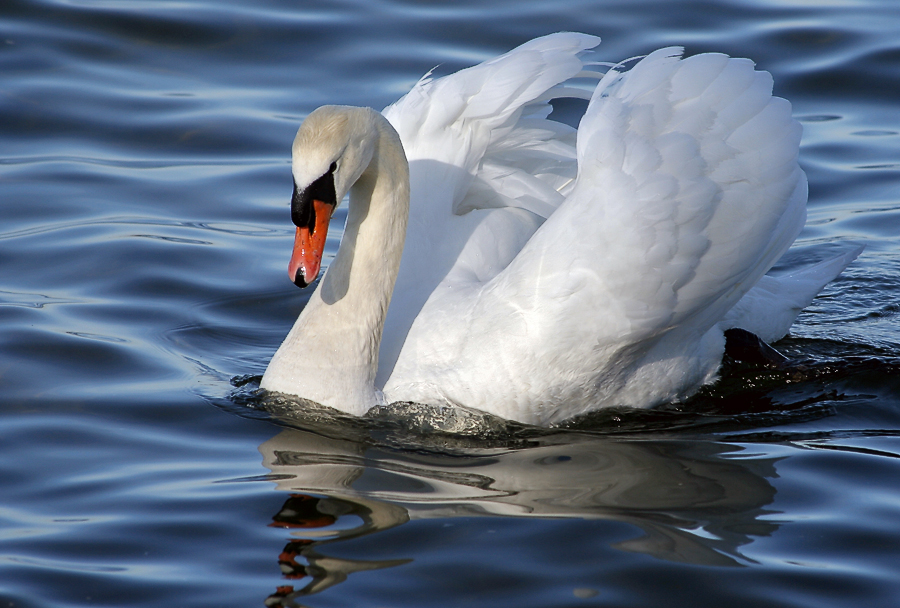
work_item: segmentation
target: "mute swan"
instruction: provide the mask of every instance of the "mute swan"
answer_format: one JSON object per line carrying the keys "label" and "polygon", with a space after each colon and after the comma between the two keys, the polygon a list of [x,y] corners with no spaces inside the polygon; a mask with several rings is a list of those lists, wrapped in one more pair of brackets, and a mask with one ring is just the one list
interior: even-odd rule
{"label": "mute swan", "polygon": [[[859,249],[782,278],[765,274],[794,241],[804,224],[807,182],[797,162],[801,130],[787,101],[771,96],[772,78],[749,61],[712,53],[682,59],[679,47],[653,51],[627,71],[616,65],[603,76],[584,57],[600,40],[585,34],[561,33],[535,39],[502,56],[437,80],[427,75],[407,95],[380,113],[368,108],[325,106],[311,113],[300,127],[292,148],[294,189],[290,212],[297,229],[289,276],[303,288],[318,275],[330,213],[349,191],[351,203],[338,254],[265,372],[261,388],[291,394],[359,416],[377,404],[399,401],[466,406],[525,423],[547,425],[608,405],[647,407],[684,398],[715,378],[724,352],[724,330],[739,326],[770,342],[783,336],[801,309],[859,253]],[[548,119],[551,98],[590,99],[578,130]]]}

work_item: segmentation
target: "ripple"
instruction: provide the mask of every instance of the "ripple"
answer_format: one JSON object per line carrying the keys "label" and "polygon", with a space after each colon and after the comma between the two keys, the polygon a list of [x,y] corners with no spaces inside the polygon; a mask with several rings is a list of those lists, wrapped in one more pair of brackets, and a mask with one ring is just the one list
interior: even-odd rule
{"label": "ripple", "polygon": [[121,344],[128,343],[128,340],[112,336],[108,336],[86,332],[82,332],[68,331],[67,334],[77,337],[100,341],[103,342],[108,342]]}
{"label": "ripple", "polygon": [[80,302],[79,300],[55,297],[42,294],[0,291],[0,306],[17,306],[40,309],[46,306],[56,304],[76,304]]}
{"label": "ripple", "polygon": [[865,130],[853,132],[852,135],[864,137],[880,137],[893,136],[898,134],[898,131],[873,129],[871,130]]}
{"label": "ripple", "polygon": [[798,121],[803,122],[815,123],[824,122],[840,121],[843,117],[838,115],[830,115],[826,114],[824,115],[804,115],[796,117]]}

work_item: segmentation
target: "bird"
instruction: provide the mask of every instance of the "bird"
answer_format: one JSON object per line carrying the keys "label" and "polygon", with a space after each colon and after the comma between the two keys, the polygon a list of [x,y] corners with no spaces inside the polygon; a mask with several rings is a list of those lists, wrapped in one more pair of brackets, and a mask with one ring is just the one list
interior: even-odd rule
{"label": "bird", "polygon": [[[346,224],[337,253],[263,375],[259,387],[361,416],[375,406],[404,402],[473,409],[530,425],[550,426],[604,407],[649,408],[685,399],[719,376],[728,330],[741,329],[768,343],[784,337],[800,311],[859,254],[859,248],[786,274],[767,274],[797,238],[806,221],[807,179],[798,162],[801,127],[792,116],[790,102],[772,95],[773,77],[748,60],[711,52],[685,57],[682,47],[668,47],[613,65],[595,59],[600,38],[570,31],[538,37],[500,56],[439,78],[429,71],[405,96],[384,109],[325,105],[306,115],[292,145],[294,247],[287,271],[300,288],[314,283],[320,273],[330,215],[349,193]],[[552,112],[559,99],[584,108],[576,128],[556,119]]]}

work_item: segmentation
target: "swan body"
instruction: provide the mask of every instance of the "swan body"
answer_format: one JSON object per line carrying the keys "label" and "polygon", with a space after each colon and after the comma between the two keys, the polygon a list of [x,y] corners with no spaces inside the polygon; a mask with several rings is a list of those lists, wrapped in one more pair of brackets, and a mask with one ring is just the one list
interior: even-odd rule
{"label": "swan body", "polygon": [[[600,40],[584,34],[562,33],[536,39],[502,56],[441,79],[424,78],[406,96],[383,111],[326,105],[310,114],[299,129],[293,148],[295,248],[289,268],[292,280],[304,287],[316,278],[330,211],[350,192],[347,224],[338,253],[265,373],[262,388],[295,395],[359,416],[377,404],[399,401],[466,406],[527,423],[547,425],[605,406],[648,407],[684,398],[715,378],[724,352],[724,330],[740,326],[771,342],[785,335],[800,310],[859,253],[859,249],[784,277],[765,275],[797,237],[805,222],[807,182],[797,162],[801,130],[787,101],[772,96],[772,78],[749,61],[712,53],[683,59],[679,48],[660,49],[625,70],[618,65],[599,75],[585,57]],[[577,130],[549,119],[550,99],[569,97],[590,100]]]}

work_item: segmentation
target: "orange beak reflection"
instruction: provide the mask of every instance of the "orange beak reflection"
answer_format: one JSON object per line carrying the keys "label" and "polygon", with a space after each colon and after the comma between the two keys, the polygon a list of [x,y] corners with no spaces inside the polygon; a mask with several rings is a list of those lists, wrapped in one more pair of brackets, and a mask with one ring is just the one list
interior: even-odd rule
{"label": "orange beak reflection", "polygon": [[307,227],[297,227],[293,249],[288,269],[290,279],[298,286],[302,288],[312,283],[318,276],[324,251],[329,223],[334,208],[331,204],[318,200],[313,200],[315,219],[312,231]]}

